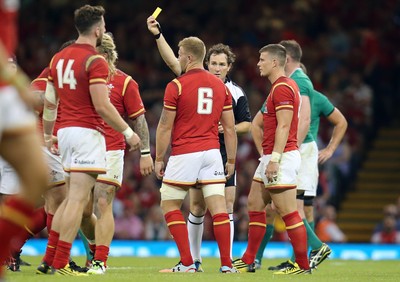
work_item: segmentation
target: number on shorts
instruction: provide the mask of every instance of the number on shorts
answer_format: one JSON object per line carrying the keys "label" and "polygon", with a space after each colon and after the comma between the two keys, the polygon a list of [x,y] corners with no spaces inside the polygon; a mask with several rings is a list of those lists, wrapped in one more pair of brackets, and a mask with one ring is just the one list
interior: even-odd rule
{"label": "number on shorts", "polygon": [[212,113],[213,99],[212,101],[213,95],[213,90],[210,88],[204,87],[200,87],[198,90],[198,103],[197,112],[200,114],[210,114]]}
{"label": "number on shorts", "polygon": [[74,70],[71,69],[74,62],[72,59],[68,60],[64,73],[63,74],[64,59],[60,59],[57,64],[56,66],[58,82],[58,87],[62,89],[64,84],[69,84],[69,86],[71,90],[75,90],[76,88],[77,82],[74,76]]}

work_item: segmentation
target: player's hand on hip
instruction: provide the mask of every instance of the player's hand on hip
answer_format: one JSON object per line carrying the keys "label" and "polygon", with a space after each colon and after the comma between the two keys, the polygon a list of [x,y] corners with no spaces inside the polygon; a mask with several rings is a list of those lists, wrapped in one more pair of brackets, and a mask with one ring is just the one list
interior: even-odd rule
{"label": "player's hand on hip", "polygon": [[147,155],[149,156],[141,156],[140,161],[140,171],[142,176],[146,176],[151,174],[154,170],[154,166],[152,157],[150,156],[152,155]]}
{"label": "player's hand on hip", "polygon": [[333,154],[333,152],[327,148],[326,148],[319,151],[318,158],[318,163],[322,164],[326,162]]}
{"label": "player's hand on hip", "polygon": [[229,179],[234,174],[235,168],[235,164],[232,164],[227,162],[225,165],[225,169],[226,179]]}
{"label": "player's hand on hip", "polygon": [[141,141],[139,137],[135,132],[130,138],[126,139],[126,141],[130,146],[130,150],[128,151],[134,151],[139,149],[141,145]]}
{"label": "player's hand on hip", "polygon": [[265,175],[268,181],[268,183],[276,183],[278,179],[279,164],[278,162],[274,162],[270,161],[267,166],[265,171]]}
{"label": "player's hand on hip", "polygon": [[164,161],[155,161],[154,169],[156,174],[156,177],[161,180],[163,178],[164,174]]}

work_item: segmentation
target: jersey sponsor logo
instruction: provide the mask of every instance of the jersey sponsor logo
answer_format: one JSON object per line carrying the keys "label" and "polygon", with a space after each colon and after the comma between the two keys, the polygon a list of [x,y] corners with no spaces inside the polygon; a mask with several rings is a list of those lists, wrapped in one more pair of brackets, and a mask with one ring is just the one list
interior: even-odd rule
{"label": "jersey sponsor logo", "polygon": [[219,171],[215,171],[214,174],[216,176],[220,176],[225,175],[225,173],[220,171],[218,172]]}

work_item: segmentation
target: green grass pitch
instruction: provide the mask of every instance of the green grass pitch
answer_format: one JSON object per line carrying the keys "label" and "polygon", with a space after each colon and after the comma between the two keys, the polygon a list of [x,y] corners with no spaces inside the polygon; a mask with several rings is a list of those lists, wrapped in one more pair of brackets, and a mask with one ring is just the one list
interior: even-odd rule
{"label": "green grass pitch", "polygon": [[[82,277],[68,277],[48,275],[39,275],[35,274],[35,270],[40,261],[41,257],[36,257],[24,256],[23,259],[31,263],[31,267],[21,266],[21,272],[14,273],[9,271],[6,272],[6,282],[13,282],[72,281],[100,281],[104,282],[113,281],[121,282],[125,281],[148,282],[146,281],[169,282],[188,282],[205,281],[209,282],[262,281],[317,281],[321,282],[330,281],[349,281],[353,282],[360,281],[383,281],[387,282],[394,281],[399,281],[399,261],[364,261],[328,260],[324,261],[312,275],[290,276],[274,276],[271,271],[266,270],[268,266],[279,264],[283,260],[276,260],[264,259],[262,268],[255,273],[227,274],[222,274],[218,272],[219,266],[219,260],[216,258],[204,258],[203,265],[205,273],[159,273],[158,270],[171,267],[177,263],[178,258],[151,257],[147,258],[131,257],[110,257],[109,262],[109,267],[105,275]],[[79,257],[75,259],[79,265],[83,265],[84,257]]]}

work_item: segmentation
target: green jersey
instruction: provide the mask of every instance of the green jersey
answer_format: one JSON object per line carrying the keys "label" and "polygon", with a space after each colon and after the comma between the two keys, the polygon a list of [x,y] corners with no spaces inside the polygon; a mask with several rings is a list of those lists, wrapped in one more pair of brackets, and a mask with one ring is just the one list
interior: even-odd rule
{"label": "green jersey", "polygon": [[[292,74],[290,77],[292,79],[296,82],[300,90],[300,95],[304,95],[309,97],[311,110],[312,111],[315,93],[314,92],[314,88],[312,83],[308,76],[299,68],[297,68]],[[307,143],[317,140],[312,136],[311,131],[311,126],[310,124],[310,129],[307,134],[303,142],[303,143]]]}
{"label": "green jersey", "polygon": [[320,116],[328,117],[334,110],[335,108],[333,105],[326,96],[319,92],[315,90],[314,91],[314,101],[311,110],[311,120],[310,129],[309,131],[314,139],[315,140],[317,140],[317,136],[320,122]]}

